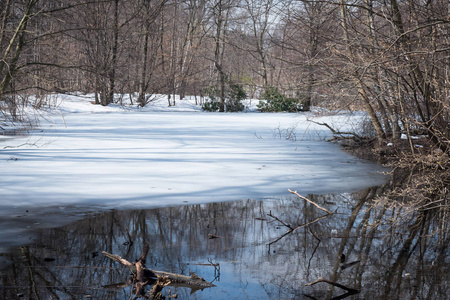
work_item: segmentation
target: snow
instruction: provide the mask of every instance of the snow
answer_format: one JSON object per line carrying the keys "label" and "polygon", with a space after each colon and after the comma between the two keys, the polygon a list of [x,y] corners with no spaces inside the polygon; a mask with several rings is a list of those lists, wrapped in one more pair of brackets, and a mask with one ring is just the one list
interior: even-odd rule
{"label": "snow", "polygon": [[[381,184],[385,181],[384,168],[375,164],[358,159],[342,151],[338,145],[322,141],[331,135],[328,129],[308,121],[315,114],[255,113],[256,100],[252,100],[246,113],[212,113],[202,112],[192,99],[177,101],[176,107],[167,107],[167,98],[157,99],[144,108],[114,105],[104,107],[92,104],[93,95],[76,96],[55,95],[48,101],[53,105],[40,111],[42,125],[30,135],[0,140],[0,166],[2,173],[0,180],[0,218],[28,209],[51,211],[53,207],[63,208],[73,207],[103,209],[149,208],[153,207],[235,200],[251,198],[256,199],[289,194],[288,189],[297,190],[301,195],[350,192]],[[315,117],[316,121],[340,126],[340,130],[361,119],[362,115],[338,114],[340,115]]]}

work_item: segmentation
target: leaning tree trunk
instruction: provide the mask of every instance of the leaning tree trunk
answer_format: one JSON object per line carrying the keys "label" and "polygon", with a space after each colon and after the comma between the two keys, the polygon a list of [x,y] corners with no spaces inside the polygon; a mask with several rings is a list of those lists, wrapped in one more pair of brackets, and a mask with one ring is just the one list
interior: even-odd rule
{"label": "leaning tree trunk", "polygon": [[[377,135],[378,141],[384,140],[386,137],[385,133],[378,117],[375,110],[371,104],[369,96],[367,95],[366,88],[361,77],[360,72],[355,71],[351,73],[353,80],[354,84],[358,87],[358,90],[362,98],[365,109],[369,116],[373,125]],[[347,13],[344,0],[340,0],[341,27],[343,28],[344,36],[343,36],[346,49],[346,53],[348,58],[352,62],[356,60],[356,56],[352,48],[350,41],[350,37],[347,22]]]}

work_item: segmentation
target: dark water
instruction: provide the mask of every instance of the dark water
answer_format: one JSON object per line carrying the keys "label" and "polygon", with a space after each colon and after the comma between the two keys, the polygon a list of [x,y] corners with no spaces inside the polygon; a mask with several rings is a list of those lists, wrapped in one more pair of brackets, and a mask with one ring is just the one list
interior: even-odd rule
{"label": "dark water", "polygon": [[[60,228],[46,229],[39,232],[36,243],[16,248],[2,257],[0,299],[133,299],[131,286],[126,284],[129,273],[125,268],[102,255],[101,250],[116,254],[132,262],[140,256],[144,243],[151,245],[147,259],[147,268],[189,275],[190,271],[214,283],[216,287],[193,291],[188,288],[165,287],[163,293],[178,294],[178,299],[329,299],[345,295],[346,291],[324,283],[305,286],[321,277],[361,292],[345,299],[447,299],[450,293],[448,224],[437,212],[410,213],[406,210],[373,207],[370,199],[378,192],[374,188],[355,194],[308,196],[314,201],[336,214],[322,218],[325,213],[295,196],[257,201],[251,200],[154,209],[104,212]],[[288,228],[279,221],[292,227],[310,223],[286,235]],[[220,238],[211,239],[210,234]],[[278,219],[268,216],[269,212]],[[211,263],[220,265],[215,268]]]}

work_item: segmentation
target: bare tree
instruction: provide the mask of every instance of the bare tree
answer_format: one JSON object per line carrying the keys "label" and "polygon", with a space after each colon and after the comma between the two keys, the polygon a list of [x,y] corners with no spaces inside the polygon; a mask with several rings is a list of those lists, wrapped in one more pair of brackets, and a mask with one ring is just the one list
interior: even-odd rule
{"label": "bare tree", "polygon": [[227,42],[228,28],[228,24],[232,6],[233,1],[227,0],[213,0],[210,4],[215,28],[215,32],[213,37],[214,41],[214,66],[217,73],[217,86],[219,91],[220,103],[219,112],[225,112],[225,99],[227,74],[226,73],[224,63],[225,62],[224,58],[225,50]]}
{"label": "bare tree", "polygon": [[146,95],[147,94],[152,77],[153,70],[148,70],[151,68],[155,68],[155,63],[157,59],[157,52],[161,45],[162,40],[161,38],[161,27],[160,29],[158,20],[165,5],[167,0],[158,1],[156,4],[148,0],[143,0],[141,11],[142,15],[141,25],[144,33],[143,37],[141,55],[141,62],[138,97],[138,103],[143,107],[150,101]]}
{"label": "bare tree", "polygon": [[[193,69],[195,61],[199,61],[200,55],[202,51],[201,48],[203,44],[207,29],[204,23],[207,17],[207,0],[190,0],[185,2],[186,7],[183,9],[187,23],[181,45],[180,49],[180,53],[178,61],[179,77],[179,93],[181,100],[186,94],[187,87],[188,83],[195,83],[190,79],[194,74]],[[198,64],[197,66],[201,72],[204,68]]]}
{"label": "bare tree", "polygon": [[[325,92],[320,92],[323,87],[335,81],[333,74],[324,68],[329,62],[330,51],[329,44],[331,40],[335,39],[337,30],[336,25],[336,11],[334,7],[327,2],[319,1],[295,1],[287,8],[283,20],[283,31],[279,40],[277,46],[282,48],[281,53],[285,52],[289,53],[276,57],[284,64],[284,68],[291,71],[284,74],[283,81],[288,88],[293,90],[305,96],[304,104],[306,109],[310,107],[314,99],[318,99],[316,94],[326,98]],[[291,78],[290,82],[287,78]]]}
{"label": "bare tree", "polygon": [[[14,12],[20,20],[16,26],[12,30],[13,34],[7,42],[5,47],[0,47],[1,51],[0,68],[0,101],[4,103],[0,108],[8,110],[10,114],[13,118],[17,118],[17,104],[14,98],[14,88],[9,87],[18,71],[18,65],[19,59],[24,49],[26,34],[27,36],[27,28],[30,20],[33,16],[34,10],[39,0],[30,0],[25,3],[23,7],[18,7]],[[6,36],[7,27],[10,9],[12,4],[9,0],[5,5],[5,10],[2,16],[2,24],[0,36],[1,37],[0,41],[4,40]]]}
{"label": "bare tree", "polygon": [[253,43],[249,43],[249,46],[253,44],[253,47],[249,48],[248,52],[255,56],[260,66],[260,71],[258,72],[262,80],[262,86],[265,87],[269,86],[269,53],[271,30],[273,31],[274,27],[274,23],[278,21],[278,14],[277,10],[279,10],[281,5],[280,1],[271,0],[257,1],[245,0],[245,8],[250,20],[248,23],[249,31],[253,38]]}

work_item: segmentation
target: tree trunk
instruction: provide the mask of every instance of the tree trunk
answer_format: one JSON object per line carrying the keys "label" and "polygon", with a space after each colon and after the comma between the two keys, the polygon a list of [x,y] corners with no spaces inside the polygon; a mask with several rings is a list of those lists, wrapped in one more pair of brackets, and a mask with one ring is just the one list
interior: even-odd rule
{"label": "tree trunk", "polygon": [[115,80],[117,64],[118,39],[119,30],[118,19],[118,4],[119,0],[115,0],[114,3],[114,19],[113,36],[112,57],[109,76],[109,88],[106,103],[109,104],[114,102],[114,93],[116,81]]}
{"label": "tree trunk", "polygon": [[145,29],[146,31],[145,33],[142,51],[142,67],[139,85],[139,89],[138,102],[141,107],[144,107],[146,104],[145,97],[146,89],[146,79],[147,67],[148,51],[149,31],[149,27],[147,24]]}
{"label": "tree trunk", "polygon": [[217,80],[219,89],[220,103],[219,108],[219,112],[225,112],[225,98],[226,76],[225,72],[223,68],[224,57],[225,43],[225,32],[227,24],[228,16],[228,8],[225,7],[226,4],[221,0],[219,0],[216,6],[215,10],[216,20],[215,18],[216,26],[215,45],[214,60],[214,64],[215,68],[218,73],[218,77]]}
{"label": "tree trunk", "polygon": [[6,31],[6,27],[8,23],[8,18],[11,6],[11,0],[7,0],[7,1],[0,4],[0,11],[3,11],[2,20],[1,18],[2,22],[0,25],[0,45],[2,45],[3,40],[5,36]]}
{"label": "tree trunk", "polygon": [[[16,65],[21,53],[22,49],[24,45],[24,41],[28,22],[31,16],[31,12],[35,5],[37,4],[38,0],[29,0],[22,18],[11,39],[0,63],[0,75],[2,72],[6,64],[8,67],[8,71],[5,75],[0,84],[0,95],[4,93],[6,89],[14,75],[16,71]],[[12,58],[8,64],[7,59],[13,47],[17,40],[14,54]]]}

